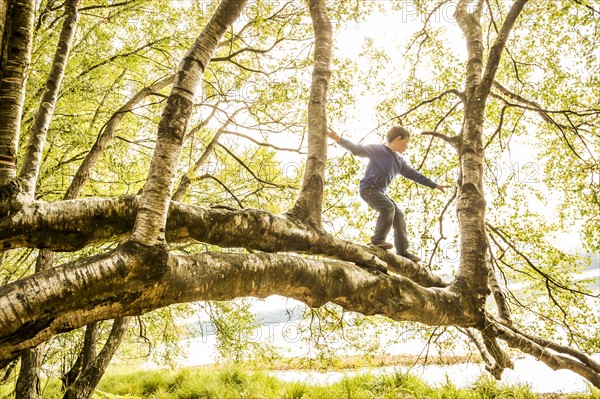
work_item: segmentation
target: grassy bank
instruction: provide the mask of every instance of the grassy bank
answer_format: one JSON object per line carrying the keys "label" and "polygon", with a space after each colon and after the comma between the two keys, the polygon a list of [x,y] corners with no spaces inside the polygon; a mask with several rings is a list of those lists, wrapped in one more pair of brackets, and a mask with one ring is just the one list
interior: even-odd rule
{"label": "grassy bank", "polygon": [[[346,377],[331,385],[326,386],[312,385],[309,381],[293,382],[284,382],[263,371],[244,371],[233,367],[213,368],[173,370],[132,371],[128,369],[112,369],[105,375],[93,397],[97,399],[138,398],[171,399],[217,399],[238,398],[309,399],[396,399],[400,398],[463,399],[506,399],[510,398],[521,399],[600,399],[600,391],[595,389],[591,393],[574,395],[540,395],[532,393],[526,386],[505,386],[487,377],[482,378],[469,388],[460,389],[448,382],[442,386],[432,387],[415,377],[401,373],[375,376],[368,374]],[[57,382],[52,381],[47,384],[44,394],[45,399],[61,398]]]}

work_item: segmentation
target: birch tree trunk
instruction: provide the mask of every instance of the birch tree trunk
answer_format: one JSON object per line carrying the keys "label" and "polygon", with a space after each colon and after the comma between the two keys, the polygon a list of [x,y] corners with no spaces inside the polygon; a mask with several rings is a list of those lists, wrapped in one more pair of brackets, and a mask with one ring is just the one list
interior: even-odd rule
{"label": "birch tree trunk", "polygon": [[321,221],[324,185],[324,176],[327,159],[327,118],[326,113],[327,91],[331,74],[330,70],[332,50],[332,26],[327,13],[325,0],[310,0],[309,5],[315,38],[314,62],[310,97],[308,107],[308,148],[302,188],[295,206],[290,210],[290,214],[316,227],[321,228]]}
{"label": "birch tree trunk", "polygon": [[457,213],[460,225],[460,245],[461,249],[459,269],[453,286],[461,292],[465,298],[470,298],[465,311],[479,316],[480,321],[483,322],[485,301],[489,293],[488,282],[487,252],[488,246],[485,225],[485,209],[486,205],[483,182],[483,167],[484,151],[482,142],[485,105],[506,41],[514,23],[524,6],[527,0],[517,0],[512,6],[489,54],[485,74],[483,74],[484,55],[481,17],[484,1],[479,0],[473,12],[468,11],[470,0],[461,0],[456,7],[455,17],[467,40],[468,56],[466,71],[465,96],[466,100],[463,126],[459,148],[461,172],[457,208]]}
{"label": "birch tree trunk", "polygon": [[42,398],[42,394],[40,382],[40,369],[42,365],[43,353],[45,345],[42,344],[35,348],[27,351],[21,357],[21,370],[20,370],[15,389],[15,399],[24,399],[28,398],[33,399]]}
{"label": "birch tree trunk", "polygon": [[3,75],[5,66],[4,63],[4,55],[7,42],[3,39],[5,39],[5,33],[7,26],[7,22],[8,12],[10,4],[10,0],[0,0],[0,77]]}
{"label": "birch tree trunk", "polygon": [[[21,366],[15,389],[15,397],[18,399],[37,399],[42,397],[40,382],[41,367],[43,359],[43,355],[46,345],[43,343],[21,355]],[[52,252],[41,250],[36,260],[35,272],[37,273],[52,266],[54,256]]]}
{"label": "birch tree trunk", "polygon": [[245,4],[246,0],[223,0],[196,41],[187,53],[179,67],[172,89],[159,123],[156,145],[150,165],[148,177],[144,186],[141,202],[131,238],[132,240],[149,245],[165,242],[164,234],[174,177],[178,165],[185,132],[192,109],[194,98],[202,81],[204,71],[229,26],[236,20]]}
{"label": "birch tree trunk", "polygon": [[[3,68],[0,83],[0,201],[9,196],[14,194],[15,189],[7,193],[2,187],[10,183],[16,176],[17,148],[19,140],[21,117],[25,94],[27,71],[29,65],[32,45],[35,4],[35,0],[13,0],[6,21],[4,32],[4,40],[10,42],[10,46],[7,46],[6,58],[3,62]],[[0,206],[0,214],[4,213]]]}
{"label": "birch tree trunk", "polygon": [[[101,155],[115,137],[116,130],[124,116],[142,101],[152,94],[172,84],[175,75],[170,75],[141,90],[115,112],[101,130],[95,143],[92,147],[79,167],[64,196],[64,200],[68,200],[77,198],[82,188],[89,178],[90,174]],[[98,333],[99,323],[95,322],[86,326],[86,331],[84,340],[84,344],[76,361],[71,368],[63,377],[63,383],[66,389],[76,382],[88,368],[97,357],[96,347],[98,342]],[[104,356],[110,356],[117,348],[113,350],[104,352]],[[118,348],[119,343],[113,343],[109,340],[105,345],[116,345]],[[50,253],[47,249],[42,251]]]}
{"label": "birch tree trunk", "polygon": [[65,17],[49,75],[46,82],[40,105],[35,115],[21,169],[19,174],[19,178],[23,192],[31,197],[34,196],[35,188],[48,128],[50,124],[64,75],[70,50],[77,26],[79,14],[78,9],[80,0],[68,0],[65,4]]}
{"label": "birch tree trunk", "polygon": [[[56,103],[64,75],[70,49],[74,38],[78,20],[78,10],[79,0],[68,0],[65,4],[65,16],[50,72],[47,79],[44,92],[38,109],[35,115],[28,142],[27,148],[19,175],[22,192],[30,197],[34,197],[37,178],[40,167],[42,154],[48,129]],[[39,382],[40,369],[45,345],[41,345],[22,356],[21,368],[16,387],[16,397],[26,399],[36,399],[41,397]],[[36,273],[53,265],[53,254],[45,250],[41,250],[36,263]]]}
{"label": "birch tree trunk", "polygon": [[480,21],[482,12],[483,0],[479,0],[476,8],[471,14],[467,10],[470,1],[459,1],[454,15],[465,36],[467,43],[468,54],[465,89],[466,101],[461,144],[459,148],[459,153],[461,172],[457,204],[457,213],[460,226],[460,265],[454,284],[466,297],[471,299],[471,308],[466,310],[483,317],[483,305],[488,294],[486,257],[487,253],[487,243],[485,229],[485,201],[483,189],[483,153],[482,146],[483,112],[483,103],[475,100],[474,96],[481,79],[483,60],[483,48],[482,29]]}

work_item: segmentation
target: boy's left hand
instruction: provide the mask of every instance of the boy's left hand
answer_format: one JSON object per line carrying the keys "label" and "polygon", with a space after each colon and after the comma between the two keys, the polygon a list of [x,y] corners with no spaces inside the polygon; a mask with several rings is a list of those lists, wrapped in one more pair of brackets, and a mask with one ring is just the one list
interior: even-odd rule
{"label": "boy's left hand", "polygon": [[438,185],[440,184],[436,185],[435,189],[439,190],[444,193],[445,193],[445,189],[450,188],[452,187],[448,185]]}

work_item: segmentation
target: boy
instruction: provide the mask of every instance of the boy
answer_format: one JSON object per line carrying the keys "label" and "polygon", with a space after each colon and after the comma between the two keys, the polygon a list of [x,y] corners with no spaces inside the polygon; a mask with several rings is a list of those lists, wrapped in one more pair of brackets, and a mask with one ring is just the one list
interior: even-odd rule
{"label": "boy", "polygon": [[403,213],[390,197],[386,195],[386,189],[394,177],[399,174],[420,184],[443,192],[451,186],[439,185],[409,166],[405,160],[399,155],[406,151],[410,138],[410,133],[403,126],[394,126],[387,133],[387,144],[363,145],[355,144],[343,138],[329,127],[329,137],[356,156],[370,158],[365,172],[365,176],[361,179],[359,191],[361,198],[373,209],[379,212],[374,233],[371,239],[370,245],[386,249],[392,249],[393,245],[385,241],[390,229],[394,229],[394,243],[397,254],[409,259],[414,262],[422,261],[418,256],[408,252],[408,240],[405,221]]}

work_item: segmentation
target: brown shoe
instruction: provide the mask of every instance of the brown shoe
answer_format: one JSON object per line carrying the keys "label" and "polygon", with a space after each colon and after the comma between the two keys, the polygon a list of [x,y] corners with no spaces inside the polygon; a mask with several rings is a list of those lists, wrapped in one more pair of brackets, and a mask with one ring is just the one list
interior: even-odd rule
{"label": "brown shoe", "polygon": [[393,246],[392,244],[385,241],[379,241],[377,242],[372,242],[368,245],[373,246],[375,246],[384,249],[388,250],[393,248]]}
{"label": "brown shoe", "polygon": [[404,252],[406,253],[398,254],[398,255],[402,256],[416,263],[421,262],[421,258],[417,257],[419,256],[413,254],[409,252]]}

